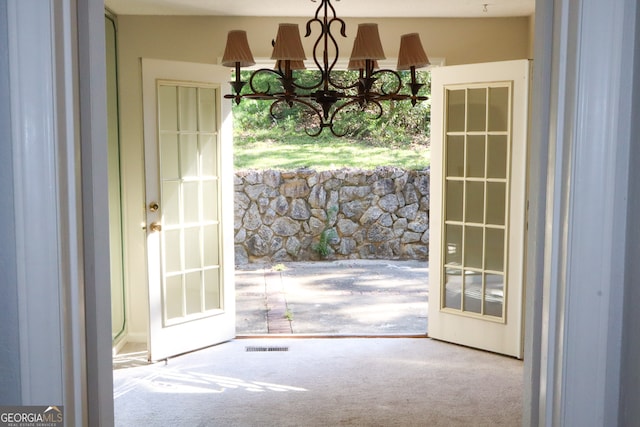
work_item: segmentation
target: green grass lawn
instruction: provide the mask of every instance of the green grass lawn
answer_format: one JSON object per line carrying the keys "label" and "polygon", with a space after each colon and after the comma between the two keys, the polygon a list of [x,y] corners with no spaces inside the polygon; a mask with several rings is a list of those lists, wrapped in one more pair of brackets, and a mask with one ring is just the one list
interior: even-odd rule
{"label": "green grass lawn", "polygon": [[236,170],[257,169],[255,170],[269,169],[290,170],[300,168],[310,168],[318,170],[337,169],[347,167],[370,169],[380,166],[393,166],[413,170],[422,169],[430,165],[430,151],[427,146],[415,144],[407,144],[396,146],[385,146],[349,140],[343,138],[321,139],[304,136],[288,137],[281,141],[266,140],[262,141],[243,141],[239,138],[235,138],[234,147],[234,166]]}

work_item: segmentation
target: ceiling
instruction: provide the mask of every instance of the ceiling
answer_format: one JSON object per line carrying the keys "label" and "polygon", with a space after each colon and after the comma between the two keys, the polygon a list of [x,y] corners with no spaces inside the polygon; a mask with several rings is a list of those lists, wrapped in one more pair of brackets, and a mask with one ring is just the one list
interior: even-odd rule
{"label": "ceiling", "polygon": [[[535,0],[356,0],[332,0],[338,17],[495,17],[528,16],[534,14]],[[105,5],[117,15],[207,15],[230,16],[278,16],[311,17],[320,3],[316,0],[275,0],[270,2],[263,0],[105,0]]]}

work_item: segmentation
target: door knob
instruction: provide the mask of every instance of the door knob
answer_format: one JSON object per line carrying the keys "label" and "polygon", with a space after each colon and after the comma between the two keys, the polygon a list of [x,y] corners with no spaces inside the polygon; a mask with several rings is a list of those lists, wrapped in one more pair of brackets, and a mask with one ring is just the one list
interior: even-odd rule
{"label": "door knob", "polygon": [[158,232],[162,230],[162,228],[161,224],[157,222],[152,222],[149,227],[152,232]]}
{"label": "door knob", "polygon": [[152,212],[156,212],[159,208],[159,206],[157,202],[151,202],[149,206],[149,210]]}

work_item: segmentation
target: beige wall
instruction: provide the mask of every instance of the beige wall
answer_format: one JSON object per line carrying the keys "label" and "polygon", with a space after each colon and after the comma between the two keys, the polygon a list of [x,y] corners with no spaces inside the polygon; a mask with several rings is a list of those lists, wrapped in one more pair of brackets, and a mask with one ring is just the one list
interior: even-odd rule
{"label": "beige wall", "polygon": [[[271,56],[271,40],[275,37],[278,22],[298,22],[303,30],[306,19],[234,17],[203,17],[119,16],[118,20],[119,68],[123,189],[126,273],[125,279],[128,286],[129,330],[132,338],[143,340],[146,335],[147,305],[145,242],[142,228],[145,212],[144,184],[142,102],[140,57],[192,62],[217,63],[223,52],[227,32],[231,29],[246,29],[254,56],[259,59]],[[387,58],[396,58],[401,33],[419,32],[428,55],[433,58],[443,58],[448,65],[529,58],[531,50],[530,19],[524,17],[503,19],[404,19],[346,20],[348,38],[341,43],[340,51],[346,57],[350,52],[358,22],[377,22]],[[312,37],[303,40],[308,56],[319,29],[315,26]]]}
{"label": "beige wall", "polygon": [[[206,17],[120,16],[119,21],[122,57],[137,53],[164,59],[215,63],[222,55],[227,32],[232,29],[246,29],[250,45],[255,57],[269,57],[271,53],[271,40],[275,37],[279,21],[299,23],[303,33],[306,19],[300,18]],[[388,57],[396,57],[399,46],[400,35],[409,32],[419,32],[428,56],[446,58],[447,65],[527,58],[529,54],[530,37],[528,16],[519,18],[455,19],[374,19],[378,24],[385,52]],[[349,55],[358,23],[372,21],[369,19],[347,19],[347,38],[338,37],[342,54]],[[318,29],[317,24],[311,37],[302,39],[306,49],[310,53]]]}

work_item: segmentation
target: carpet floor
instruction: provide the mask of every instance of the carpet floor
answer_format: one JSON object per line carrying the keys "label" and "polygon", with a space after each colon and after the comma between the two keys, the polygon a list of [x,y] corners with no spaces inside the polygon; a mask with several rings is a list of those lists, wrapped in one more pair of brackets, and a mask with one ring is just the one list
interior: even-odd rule
{"label": "carpet floor", "polygon": [[117,426],[384,426],[520,426],[522,414],[522,361],[498,355],[423,338],[342,338],[320,339],[272,338],[268,339],[240,339],[170,359],[168,362],[114,370],[115,417]]}

